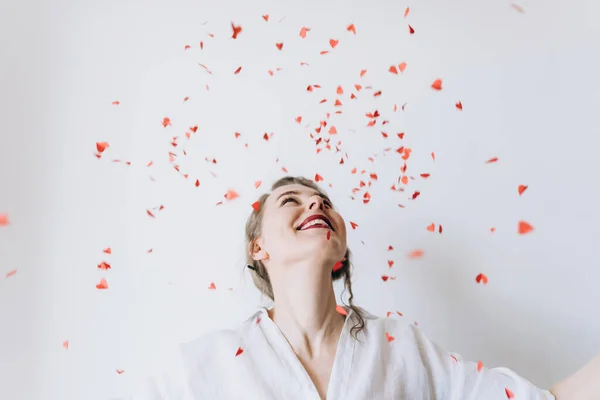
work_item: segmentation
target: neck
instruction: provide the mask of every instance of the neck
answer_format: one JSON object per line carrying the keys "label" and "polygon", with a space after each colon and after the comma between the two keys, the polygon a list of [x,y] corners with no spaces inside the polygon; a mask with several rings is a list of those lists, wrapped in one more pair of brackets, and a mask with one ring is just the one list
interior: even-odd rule
{"label": "neck", "polygon": [[270,276],[274,291],[275,305],[269,312],[269,316],[279,328],[297,354],[311,359],[335,350],[346,318],[336,311],[336,302],[331,273],[327,268],[311,263],[311,265],[295,265],[289,268],[271,268],[272,271],[276,271],[281,273],[271,273]]}

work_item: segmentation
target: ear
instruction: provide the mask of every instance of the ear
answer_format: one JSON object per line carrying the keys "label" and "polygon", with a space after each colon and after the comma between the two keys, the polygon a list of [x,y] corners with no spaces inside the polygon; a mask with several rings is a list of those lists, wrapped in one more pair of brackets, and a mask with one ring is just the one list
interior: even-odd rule
{"label": "ear", "polygon": [[260,246],[262,241],[259,239],[255,239],[255,240],[250,243],[249,242],[248,249],[249,253],[254,260],[256,261],[260,261],[265,260],[269,258],[268,252]]}

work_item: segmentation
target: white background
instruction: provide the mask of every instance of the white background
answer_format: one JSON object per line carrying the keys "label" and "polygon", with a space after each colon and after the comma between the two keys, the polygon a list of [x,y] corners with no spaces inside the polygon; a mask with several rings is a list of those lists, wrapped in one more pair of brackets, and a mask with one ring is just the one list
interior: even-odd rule
{"label": "white background", "polygon": [[[597,114],[600,107],[597,2],[519,1],[522,13],[508,1],[425,0],[408,3],[385,1],[74,1],[1,1],[0,213],[8,213],[10,224],[0,229],[0,397],[4,399],[105,399],[126,396],[176,343],[244,321],[262,301],[244,267],[244,223],[254,201],[287,169],[290,175],[323,176],[322,184],[348,223],[348,244],[354,254],[354,283],[356,303],[377,315],[398,311],[421,328],[442,347],[489,366],[507,366],[544,389],[577,369],[600,351],[599,282],[600,205]],[[411,147],[407,174],[414,177],[401,193],[389,190],[402,175],[398,146]],[[332,115],[319,137],[330,138],[331,151],[309,138],[329,111]],[[519,219],[531,223],[535,229],[527,235],[516,234]],[[100,160],[93,155],[98,141],[111,143]],[[409,260],[405,254],[416,248],[425,251],[421,260]],[[406,61],[405,73],[394,75],[387,68]],[[365,114],[377,109],[381,115],[372,128]],[[231,20],[244,27],[237,39],[232,39]],[[425,230],[431,222],[444,226],[442,235]],[[241,196],[230,202],[223,198],[230,188]],[[149,218],[145,210],[162,205],[166,208]],[[480,272],[490,279],[486,286],[474,282]],[[444,80],[441,92],[430,88],[436,78]],[[107,278],[109,290],[95,289],[101,278]],[[196,124],[199,130],[188,140],[184,132]],[[107,272],[96,268],[102,260],[113,265]],[[311,29],[305,39],[298,36],[303,25]],[[521,197],[516,191],[519,184],[529,185]],[[176,162],[169,163],[168,151],[178,154]],[[340,40],[336,49],[329,46],[331,37]],[[163,117],[170,117],[172,126],[162,127]],[[354,22],[356,35],[345,29]],[[323,86],[308,93],[307,85]],[[383,283],[381,275],[397,276]],[[339,134],[326,133],[333,124]],[[409,201],[415,189],[422,195]],[[361,202],[368,190],[371,202]],[[336,96],[338,84],[346,91]],[[337,97],[344,106],[332,106]],[[267,142],[264,133],[275,133]]]}

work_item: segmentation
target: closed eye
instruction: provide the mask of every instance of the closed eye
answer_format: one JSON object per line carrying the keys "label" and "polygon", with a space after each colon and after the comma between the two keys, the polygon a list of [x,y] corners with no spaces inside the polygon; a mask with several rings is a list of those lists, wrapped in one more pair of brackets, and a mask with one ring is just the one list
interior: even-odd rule
{"label": "closed eye", "polygon": [[[288,198],[284,198],[283,202],[282,200],[280,207],[281,206],[285,205],[288,201],[293,201],[297,203],[299,202],[293,197],[286,197]],[[329,200],[325,199],[324,200],[324,204],[331,208],[332,206],[331,202]]]}

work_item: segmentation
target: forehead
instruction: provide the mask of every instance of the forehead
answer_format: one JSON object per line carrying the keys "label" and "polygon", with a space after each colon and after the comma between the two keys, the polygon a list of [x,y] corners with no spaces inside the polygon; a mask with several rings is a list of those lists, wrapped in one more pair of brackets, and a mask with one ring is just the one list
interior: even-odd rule
{"label": "forehead", "polygon": [[278,201],[278,199],[286,195],[291,195],[308,196],[319,195],[325,199],[330,199],[325,194],[321,193],[317,190],[308,187],[300,184],[290,184],[279,187],[272,192],[269,197],[268,201],[274,204]]}

